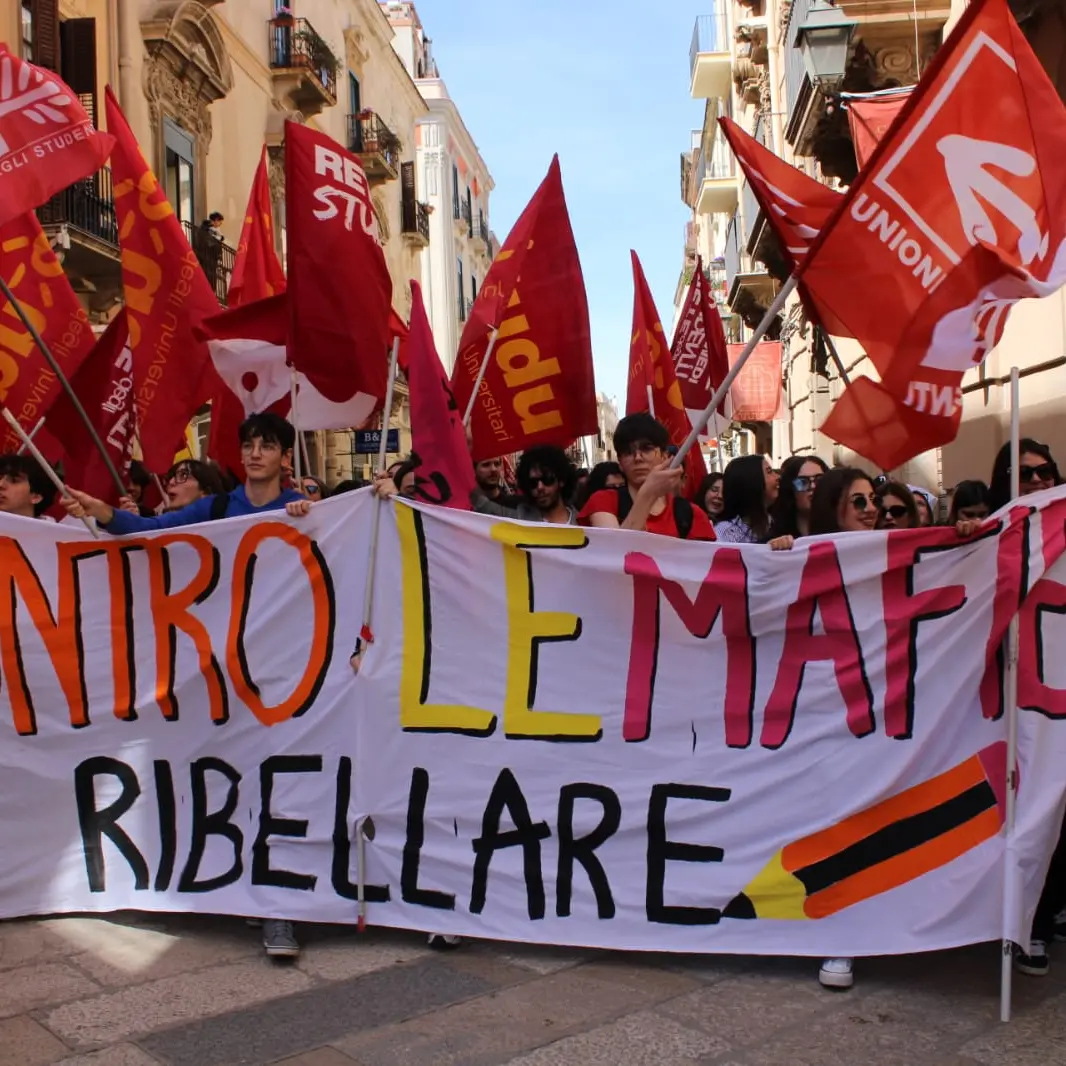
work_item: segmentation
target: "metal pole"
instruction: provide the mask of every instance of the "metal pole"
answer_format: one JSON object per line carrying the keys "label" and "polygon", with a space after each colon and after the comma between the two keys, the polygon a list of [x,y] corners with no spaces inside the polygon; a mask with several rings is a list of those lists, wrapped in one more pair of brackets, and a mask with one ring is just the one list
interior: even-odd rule
{"label": "metal pole", "polygon": [[[1007,934],[1011,918],[1010,905],[1015,896],[1012,885],[1014,871],[1011,844],[1015,826],[1017,793],[1018,705],[1018,681],[1017,672],[1019,629],[1017,613],[1009,624],[1006,647],[1005,692],[1005,710],[1007,722],[1006,805],[1005,818],[1003,905],[1004,937],[1002,944],[1000,1018],[1005,1023],[1010,1020],[1012,1007],[1013,943]],[[1012,367],[1010,374],[1011,418],[1010,431],[1011,500],[1017,499],[1020,494],[1020,392],[1018,367]]]}
{"label": "metal pole", "polygon": [[485,355],[476,378],[463,420],[464,427],[469,426],[478,393],[495,347],[498,335],[498,329],[494,328],[490,335]]}
{"label": "metal pole", "polygon": [[798,283],[798,276],[792,275],[784,285],[758,325],[743,351],[729,371],[722,383],[716,391],[708,405],[693,425],[690,433],[671,462],[670,467],[677,468],[682,464],[688,452],[697,441],[700,434],[704,432],[713,414],[726,395],[756,346],[781,310]]}
{"label": "metal pole", "polygon": [[391,408],[394,396],[394,389],[397,371],[400,342],[400,338],[395,336],[391,352],[385,400],[382,422],[382,435],[379,443],[378,464],[377,474],[383,472],[386,467],[387,444],[389,425],[391,418]]}
{"label": "metal pole", "polygon": [[300,430],[298,412],[298,392],[297,373],[296,369],[292,367],[290,388],[291,398],[291,404],[290,419],[295,430],[296,443],[293,460],[294,477],[297,483],[301,483],[302,473],[302,450],[300,444]]}
{"label": "metal pole", "polygon": [[2,276],[0,276],[0,291],[9,302],[24,325],[60,383],[78,415],[86,426],[93,444],[99,451],[121,495],[125,495],[126,488],[99,435],[59,365]]}
{"label": "metal pole", "polygon": [[[33,429],[28,432],[27,437],[31,442],[45,423],[45,418],[41,417],[33,428]],[[16,454],[21,455],[26,451],[26,443],[21,443],[16,453]]]}

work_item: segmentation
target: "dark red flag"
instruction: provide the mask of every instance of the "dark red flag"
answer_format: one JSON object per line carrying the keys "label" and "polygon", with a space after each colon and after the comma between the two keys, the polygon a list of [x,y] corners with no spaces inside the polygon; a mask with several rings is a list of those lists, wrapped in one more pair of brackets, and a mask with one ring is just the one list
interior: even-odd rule
{"label": "dark red flag", "polygon": [[963,15],[885,139],[847,193],[839,214],[805,260],[803,280],[818,304],[840,319],[865,349],[882,380],[853,383],[823,426],[823,432],[885,468],[954,438],[962,409],[957,391],[963,372],[979,364],[1000,339],[1011,309],[1019,299],[1049,295],[1066,282],[1066,109],[1010,13],[1006,0],[975,0]]}
{"label": "dark red flag", "polygon": [[[706,408],[728,373],[729,366],[724,330],[718,309],[711,297],[710,286],[704,271],[701,258],[697,257],[695,269],[675,332],[671,349],[672,360],[686,410],[693,424]],[[725,402],[718,405],[718,413],[725,415]]]}
{"label": "dark red flag", "polygon": [[541,444],[567,445],[579,437],[597,433],[598,421],[587,298],[556,156],[547,175],[508,236],[487,275],[463,335],[452,378],[452,388],[461,413],[466,411],[494,326],[500,331],[471,416],[474,460],[494,458]]}
{"label": "dark red flag", "polygon": [[0,226],[30,211],[67,186],[97,171],[111,152],[114,137],[96,130],[76,94],[52,72],[20,59],[0,44]]}
{"label": "dark red flag", "polygon": [[357,158],[326,135],[290,120],[286,125],[286,223],[288,238],[288,284],[290,313],[289,360],[329,400],[342,404],[361,391],[383,402],[387,383],[392,284],[382,251],[367,178]]}
{"label": "dark red flag", "polygon": [[864,167],[906,103],[913,87],[886,95],[874,94],[862,98],[848,97],[846,103],[849,126],[859,169]]}
{"label": "dark red flag", "polygon": [[[28,318],[43,339],[69,381],[93,349],[95,339],[87,317],[33,212],[17,217],[0,228],[0,271]],[[63,387],[12,307],[0,295],[0,401],[16,417],[24,429],[30,432],[51,407]],[[22,442],[4,421],[0,452],[16,451]],[[86,436],[85,447],[93,448]]]}
{"label": "dark red flag", "polygon": [[[631,250],[634,285],[634,305],[626,415],[652,409],[653,416],[666,427],[673,445],[680,446],[688,436],[692,428],[658,314],[637,254]],[[692,447],[685,457],[685,496],[695,499],[700,483],[708,471],[699,447]]]}
{"label": "dark red flag", "polygon": [[410,331],[407,343],[408,362],[407,377],[409,387],[413,450],[422,461],[416,475],[419,498],[458,509],[471,509],[470,497],[475,487],[472,463],[462,422],[462,413],[458,408],[446,374],[435,348],[431,329],[424,307],[420,285],[411,281],[412,303]]}
{"label": "dark red flag", "polygon": [[184,435],[184,428],[199,406],[212,395],[216,382],[205,345],[195,339],[194,328],[206,317],[219,311],[218,301],[160,184],[148,166],[111,89],[106,90],[107,124],[117,139],[112,158],[115,204],[118,217],[129,339],[133,357],[132,371],[140,446],[149,469],[167,470]]}

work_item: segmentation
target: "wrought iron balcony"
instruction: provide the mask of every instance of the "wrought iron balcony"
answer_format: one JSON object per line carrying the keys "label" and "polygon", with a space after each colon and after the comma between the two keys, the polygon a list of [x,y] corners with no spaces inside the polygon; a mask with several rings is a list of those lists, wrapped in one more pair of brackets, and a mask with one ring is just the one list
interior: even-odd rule
{"label": "wrought iron balcony", "polygon": [[270,66],[292,105],[306,115],[318,114],[324,107],[336,105],[337,100],[336,87],[337,57],[307,19],[280,15],[268,21]]}
{"label": "wrought iron balcony", "polygon": [[404,196],[401,205],[402,233],[409,242],[419,247],[427,247],[430,241],[429,210],[427,205],[419,201],[412,196]]}
{"label": "wrought iron balcony", "polygon": [[463,293],[459,291],[457,298],[457,307],[458,319],[462,324],[466,321],[468,313],[468,306],[467,301]]}
{"label": "wrought iron balcony", "polygon": [[220,304],[226,305],[229,285],[237,251],[214,235],[215,231],[203,228],[188,221],[183,221],[182,225],[189,243],[201,266]]}
{"label": "wrought iron balcony", "polygon": [[700,155],[696,170],[695,193],[695,206],[698,214],[728,214],[735,209],[737,202],[737,179],[735,162],[731,151],[722,137],[716,133],[714,139]]}
{"label": "wrought iron balcony", "polygon": [[359,156],[368,180],[374,184],[397,179],[400,169],[402,145],[399,139],[376,113],[368,109],[357,114],[348,116],[348,148]]}
{"label": "wrought iron balcony", "polygon": [[731,90],[731,59],[727,19],[725,9],[697,17],[694,27],[690,49],[691,97],[698,99],[712,99],[728,97]]}
{"label": "wrought iron balcony", "polygon": [[483,214],[479,213],[477,217],[472,219],[470,234],[470,238],[475,251],[483,253],[487,251],[489,239],[489,231]]}

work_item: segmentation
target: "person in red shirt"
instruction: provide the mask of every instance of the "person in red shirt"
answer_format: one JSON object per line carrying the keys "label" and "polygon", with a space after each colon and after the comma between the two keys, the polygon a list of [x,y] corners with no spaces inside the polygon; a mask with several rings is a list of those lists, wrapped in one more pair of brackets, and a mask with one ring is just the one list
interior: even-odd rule
{"label": "person in red shirt", "polygon": [[614,446],[626,484],[623,488],[601,490],[590,497],[580,513],[579,524],[599,528],[619,528],[649,532],[681,539],[712,541],[716,539],[712,525],[703,510],[680,497],[684,476],[684,468],[670,469],[669,435],[665,426],[646,413],[637,413],[620,419],[614,433]]}

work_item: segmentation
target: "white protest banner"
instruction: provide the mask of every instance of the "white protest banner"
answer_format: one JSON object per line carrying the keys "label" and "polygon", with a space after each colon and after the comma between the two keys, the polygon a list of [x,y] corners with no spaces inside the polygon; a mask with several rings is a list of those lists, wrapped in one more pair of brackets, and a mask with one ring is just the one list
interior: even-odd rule
{"label": "white protest banner", "polygon": [[0,527],[0,823],[0,915],[127,908],[257,914],[330,922],[356,921],[355,823],[370,815],[366,884],[370,923],[548,943],[693,952],[858,955],[944,948],[1003,936],[1005,723],[1002,716],[1001,639],[1020,602],[1021,788],[1013,850],[1022,897],[1011,937],[1024,941],[1061,818],[1066,762],[1066,666],[1052,654],[1066,634],[1066,490],[1029,498],[968,544],[946,529],[801,540],[793,552],[680,542],[644,534],[510,523],[431,507],[392,506],[382,517],[375,640],[356,679],[347,663],[358,627],[372,502],[364,492],[316,505],[307,518],[236,519],[152,537],[92,542],[68,528],[8,518]]}

